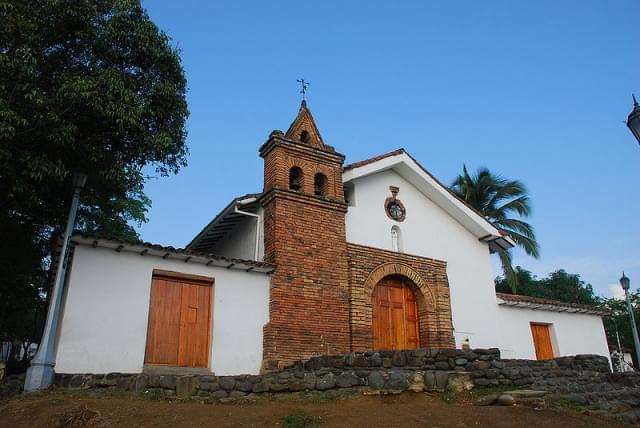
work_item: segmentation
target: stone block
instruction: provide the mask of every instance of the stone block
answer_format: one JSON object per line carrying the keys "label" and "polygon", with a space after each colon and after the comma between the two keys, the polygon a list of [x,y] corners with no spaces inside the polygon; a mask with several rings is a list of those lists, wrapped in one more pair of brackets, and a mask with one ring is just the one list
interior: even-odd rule
{"label": "stone block", "polygon": [[355,386],[361,383],[361,379],[352,372],[345,372],[336,377],[335,383],[337,387],[342,388],[346,388]]}
{"label": "stone block", "polygon": [[252,389],[253,385],[246,379],[241,381],[236,381],[235,389],[246,393],[252,391]]}
{"label": "stone block", "polygon": [[448,372],[440,371],[436,371],[435,374],[435,387],[439,390],[444,390],[446,387],[448,382],[449,374]]}
{"label": "stone block", "polygon": [[506,367],[506,363],[501,361],[497,361],[493,360],[491,364],[493,368],[501,369],[505,367]]}
{"label": "stone block", "polygon": [[436,371],[437,370],[449,370],[449,363],[446,361],[437,361],[435,364]]}
{"label": "stone block", "polygon": [[493,405],[496,401],[498,397],[498,394],[490,394],[479,398],[475,401],[475,404],[479,406],[484,406]]}
{"label": "stone block", "polygon": [[369,366],[372,367],[378,367],[382,365],[382,358],[379,353],[374,353],[369,359]]}
{"label": "stone block", "polygon": [[303,382],[305,390],[306,389],[311,390],[315,389],[317,379],[315,374],[311,373],[304,373],[303,378]]}
{"label": "stone block", "polygon": [[412,351],[412,354],[417,357],[423,357],[427,356],[427,350],[422,348],[420,348]]}
{"label": "stone block", "polygon": [[403,372],[394,370],[390,372],[387,381],[385,382],[384,389],[389,390],[394,390],[403,391],[408,388],[408,384],[406,376]]}
{"label": "stone block", "polygon": [[479,378],[474,380],[474,384],[478,386],[486,386],[490,384],[490,382],[488,379],[484,378]]}
{"label": "stone block", "polygon": [[148,377],[148,387],[151,388],[157,388],[161,387],[160,375],[154,374],[149,374]]}
{"label": "stone block", "polygon": [[425,381],[424,376],[421,372],[416,372],[409,376],[409,381],[408,390],[415,392],[420,392],[424,391],[425,387]]}
{"label": "stone block", "polygon": [[252,392],[257,393],[261,393],[268,392],[269,390],[269,386],[267,382],[263,380],[263,381],[258,382],[252,386]]}
{"label": "stone block", "polygon": [[516,403],[514,397],[508,394],[501,394],[496,400],[496,404],[498,404],[504,406],[512,406]]}
{"label": "stone block", "polygon": [[188,398],[195,394],[199,381],[192,376],[181,376],[176,379],[176,395],[180,398]]}
{"label": "stone block", "polygon": [[393,355],[392,360],[392,365],[398,367],[405,366],[406,364],[406,357],[404,353],[399,351],[395,351]]}
{"label": "stone block", "polygon": [[234,377],[230,376],[222,376],[218,378],[218,381],[220,388],[226,391],[230,391],[234,389],[236,384],[236,381]]}
{"label": "stone block", "polygon": [[501,370],[501,374],[507,378],[512,380],[520,376],[520,371],[518,368],[514,367],[506,367],[502,369]]}
{"label": "stone block", "polygon": [[520,378],[513,381],[513,384],[519,386],[531,384],[533,381],[533,379],[526,377],[522,378]]}
{"label": "stone block", "polygon": [[386,380],[381,371],[374,371],[369,374],[367,381],[368,385],[373,389],[379,390],[383,388],[386,381]]}
{"label": "stone block", "polygon": [[427,371],[425,374],[425,389],[429,391],[431,391],[435,389],[435,375],[433,371]]}
{"label": "stone block", "polygon": [[198,387],[199,389],[204,391],[211,392],[216,391],[220,389],[219,386],[217,379],[213,380],[215,381],[208,381],[200,380]]}
{"label": "stone block", "polygon": [[335,375],[332,373],[330,373],[317,379],[316,384],[316,389],[321,390],[325,390],[330,389],[334,387],[336,383]]}
{"label": "stone block", "polygon": [[424,358],[420,357],[412,356],[408,358],[408,365],[410,366],[417,367],[421,367],[424,363]]}
{"label": "stone block", "polygon": [[455,358],[457,355],[456,349],[444,349],[443,351],[442,349],[442,354],[446,356],[448,358]]}
{"label": "stone block", "polygon": [[69,387],[72,388],[80,388],[84,386],[85,382],[84,375],[78,374],[74,375],[73,375],[69,383]]}
{"label": "stone block", "polygon": [[493,368],[489,368],[489,369],[484,370],[485,377],[489,379],[496,379],[499,377],[500,373],[501,372],[497,369]]}
{"label": "stone block", "polygon": [[135,382],[134,388],[136,392],[140,393],[145,391],[147,389],[149,381],[149,376],[146,374],[141,374],[136,377]]}
{"label": "stone block", "polygon": [[161,375],[159,381],[159,386],[164,389],[170,389],[174,390],[176,387],[176,376],[170,375]]}
{"label": "stone block", "polygon": [[211,398],[216,399],[226,398],[228,395],[229,394],[225,391],[223,390],[219,390],[211,393],[210,396]]}
{"label": "stone block", "polygon": [[479,360],[478,361],[474,361],[472,364],[474,367],[475,368],[479,370],[485,370],[490,368],[491,366],[491,361]]}
{"label": "stone block", "polygon": [[132,376],[128,376],[124,377],[121,377],[116,380],[116,389],[119,391],[124,392],[133,390],[135,387],[136,378]]}
{"label": "stone block", "polygon": [[456,394],[473,389],[474,385],[469,374],[465,373],[453,373],[449,375],[447,382],[446,390]]}

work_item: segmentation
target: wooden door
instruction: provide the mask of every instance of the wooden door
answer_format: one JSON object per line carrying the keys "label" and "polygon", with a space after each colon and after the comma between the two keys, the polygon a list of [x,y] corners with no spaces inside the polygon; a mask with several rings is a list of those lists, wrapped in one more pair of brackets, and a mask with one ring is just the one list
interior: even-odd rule
{"label": "wooden door", "polygon": [[154,273],[152,282],[145,363],[189,367],[207,367],[208,363],[211,314],[212,279],[190,276],[184,276],[168,272],[158,274]]}
{"label": "wooden door", "polygon": [[550,359],[554,358],[553,348],[552,348],[549,325],[543,324],[539,324],[531,323],[531,328],[536,354],[537,360],[543,360]]}
{"label": "wooden door", "polygon": [[374,349],[412,349],[420,347],[419,336],[417,302],[411,289],[401,278],[388,277],[382,279],[375,287],[373,295],[373,343]]}

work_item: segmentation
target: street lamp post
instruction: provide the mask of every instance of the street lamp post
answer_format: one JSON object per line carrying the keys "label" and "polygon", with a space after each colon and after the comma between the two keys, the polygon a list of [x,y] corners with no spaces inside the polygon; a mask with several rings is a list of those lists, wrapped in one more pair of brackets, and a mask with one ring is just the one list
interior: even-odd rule
{"label": "street lamp post", "polygon": [[635,95],[632,95],[634,104],[633,109],[629,115],[626,123],[632,133],[640,145],[640,104],[636,101]]}
{"label": "street lamp post", "polygon": [[[634,315],[633,310],[629,296],[630,281],[628,277],[624,273],[620,279],[620,283],[625,293],[625,297],[626,301],[631,324],[635,351],[637,364],[640,365],[640,342],[637,329]],[[635,369],[638,370],[638,368]]]}
{"label": "street lamp post", "polygon": [[74,173],[72,182],[74,191],[64,235],[62,246],[56,270],[54,285],[50,297],[49,308],[43,333],[37,352],[26,373],[25,386],[25,391],[30,391],[47,388],[54,382],[54,372],[53,368],[55,364],[54,347],[57,330],[64,274],[64,268],[68,245],[74,226],[79,202],[80,192],[86,183],[87,175],[82,173]]}

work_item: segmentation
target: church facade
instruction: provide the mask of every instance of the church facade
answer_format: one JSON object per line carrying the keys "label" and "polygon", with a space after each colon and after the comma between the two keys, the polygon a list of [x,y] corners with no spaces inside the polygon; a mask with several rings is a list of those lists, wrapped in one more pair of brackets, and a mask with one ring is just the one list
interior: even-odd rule
{"label": "church facade", "polygon": [[582,353],[609,355],[599,309],[511,295],[495,295],[490,253],[513,247],[513,241],[453,194],[403,149],[344,166],[345,157],[323,141],[305,101],[287,132],[273,131],[258,152],[264,160],[264,190],[233,199],[183,250],[142,243],[117,242],[89,236],[74,235],[74,256],[68,269],[57,348],[56,371],[62,373],[142,372],[149,367],[174,367],[222,374],[247,374],[276,369],[294,361],[314,356],[381,349],[499,347],[504,357],[542,359]]}

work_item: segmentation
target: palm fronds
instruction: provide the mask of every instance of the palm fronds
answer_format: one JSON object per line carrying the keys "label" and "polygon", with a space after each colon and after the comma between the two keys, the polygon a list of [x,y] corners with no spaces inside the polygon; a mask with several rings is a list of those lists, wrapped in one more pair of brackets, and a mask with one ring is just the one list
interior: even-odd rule
{"label": "palm fronds", "polygon": [[[520,247],[531,257],[539,258],[540,250],[533,227],[521,219],[529,217],[532,212],[526,186],[518,180],[509,180],[501,176],[491,173],[488,168],[479,168],[474,175],[470,175],[465,164],[461,175],[455,178],[450,189],[459,197],[484,215],[486,219],[498,228],[508,233],[516,243]],[[515,294],[517,288],[517,278],[511,264],[511,255],[509,251],[504,251],[499,254],[505,277]]]}

